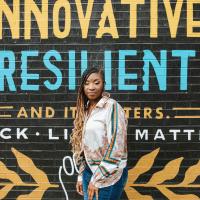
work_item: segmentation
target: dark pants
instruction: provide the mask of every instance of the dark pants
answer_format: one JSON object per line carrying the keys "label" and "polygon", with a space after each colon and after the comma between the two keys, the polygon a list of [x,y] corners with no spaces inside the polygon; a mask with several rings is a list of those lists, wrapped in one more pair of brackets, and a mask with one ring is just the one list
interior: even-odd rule
{"label": "dark pants", "polygon": [[[127,181],[128,175],[128,170],[126,166],[123,170],[123,172],[121,178],[113,185],[107,187],[99,188],[98,191],[98,200],[119,200],[123,191],[125,185]],[[84,200],[88,200],[88,195],[87,191],[90,180],[92,176],[92,172],[88,166],[86,164],[86,167],[84,171],[83,172],[83,184]],[[96,200],[96,197],[94,193],[93,200]]]}

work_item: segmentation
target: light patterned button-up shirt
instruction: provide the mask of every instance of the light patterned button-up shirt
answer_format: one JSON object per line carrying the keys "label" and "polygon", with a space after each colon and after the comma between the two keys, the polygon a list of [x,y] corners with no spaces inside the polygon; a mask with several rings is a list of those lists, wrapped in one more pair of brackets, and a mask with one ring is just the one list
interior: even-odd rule
{"label": "light patterned button-up shirt", "polygon": [[[89,115],[85,115],[82,140],[82,150],[84,153],[86,161],[88,165],[93,173],[91,180],[92,184],[98,188],[105,187],[112,185],[118,181],[122,175],[123,169],[127,164],[127,131],[128,121],[126,118],[124,110],[118,102],[110,97],[110,93],[104,92],[101,99],[98,102],[95,107]],[[84,161],[80,164],[78,179],[80,182],[82,179],[82,173],[85,167]]]}

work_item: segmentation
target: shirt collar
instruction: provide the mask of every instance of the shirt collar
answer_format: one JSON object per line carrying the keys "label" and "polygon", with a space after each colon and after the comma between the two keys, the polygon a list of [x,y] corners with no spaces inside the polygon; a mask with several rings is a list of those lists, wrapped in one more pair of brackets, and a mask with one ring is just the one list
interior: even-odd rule
{"label": "shirt collar", "polygon": [[[95,107],[100,107],[101,108],[105,105],[106,101],[110,98],[110,93],[104,91],[103,93],[102,91],[102,97],[98,102]],[[87,103],[87,107],[89,103],[89,102],[88,100]]]}

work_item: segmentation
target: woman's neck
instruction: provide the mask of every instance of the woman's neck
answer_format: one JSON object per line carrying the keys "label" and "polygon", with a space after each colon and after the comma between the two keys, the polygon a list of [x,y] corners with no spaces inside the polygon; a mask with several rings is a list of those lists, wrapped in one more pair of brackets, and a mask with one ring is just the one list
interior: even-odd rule
{"label": "woman's neck", "polygon": [[90,100],[89,102],[90,106],[92,106],[96,104],[98,102],[95,100]]}
{"label": "woman's neck", "polygon": [[89,100],[90,107],[91,106],[92,106],[98,103],[98,102],[101,98],[101,96],[96,99],[94,100]]}

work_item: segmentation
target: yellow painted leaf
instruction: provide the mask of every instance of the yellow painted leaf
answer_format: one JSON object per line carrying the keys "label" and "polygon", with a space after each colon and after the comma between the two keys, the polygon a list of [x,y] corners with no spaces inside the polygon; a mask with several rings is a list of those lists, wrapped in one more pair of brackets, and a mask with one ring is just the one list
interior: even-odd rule
{"label": "yellow painted leaf", "polygon": [[16,172],[13,171],[8,169],[1,160],[0,162],[0,178],[3,179],[7,179],[11,181],[13,183],[18,184],[23,183],[23,182]]}
{"label": "yellow painted leaf", "polygon": [[188,168],[185,174],[185,177],[181,184],[188,184],[193,183],[200,174],[200,162],[199,160],[197,164],[192,166]]}
{"label": "yellow painted leaf", "polygon": [[130,200],[131,199],[134,197],[135,200],[152,200],[154,199],[150,196],[146,195],[142,195],[133,188],[135,180],[142,174],[149,170],[152,166],[157,155],[159,151],[159,148],[141,157],[134,167],[128,171],[128,179],[127,183],[125,187],[125,191]]}
{"label": "yellow painted leaf", "polygon": [[9,184],[5,185],[5,186],[1,188],[0,193],[0,199],[5,199],[5,198],[10,190],[12,189],[14,185],[10,184]]}
{"label": "yellow painted leaf", "polygon": [[182,162],[183,158],[184,157],[180,157],[180,158],[173,160],[167,163],[168,164],[164,167],[165,168],[161,170],[153,174],[153,175],[150,180],[147,184],[148,185],[157,185],[162,183],[167,180],[171,180],[171,179],[175,178],[179,170],[181,162]]}
{"label": "yellow painted leaf", "polygon": [[128,183],[134,183],[140,175],[146,172],[151,169],[151,168],[158,153],[160,149],[161,148],[158,148],[153,151],[149,153],[144,155],[145,156],[142,156],[134,167],[128,171]]}
{"label": "yellow painted leaf", "polygon": [[41,200],[43,196],[43,195],[47,188],[45,186],[41,187],[43,186],[39,187],[34,190],[30,193],[29,194],[25,194],[18,196],[16,200]]}
{"label": "yellow painted leaf", "polygon": [[170,190],[165,187],[166,186],[159,186],[158,189],[170,200],[200,200],[198,196],[192,194],[182,195],[176,194]]}
{"label": "yellow painted leaf", "polygon": [[25,155],[18,151],[14,148],[11,148],[11,150],[14,154],[17,159],[17,160],[19,167],[27,173],[31,175],[36,182],[37,183],[40,185],[45,184],[45,185],[49,185],[50,184],[47,176],[44,172],[36,167],[31,159]]}
{"label": "yellow painted leaf", "polygon": [[125,189],[124,189],[127,195],[128,199],[132,200],[130,199],[139,200],[153,200],[153,198],[151,196],[147,195],[142,195],[133,188],[128,186],[126,186]]}

